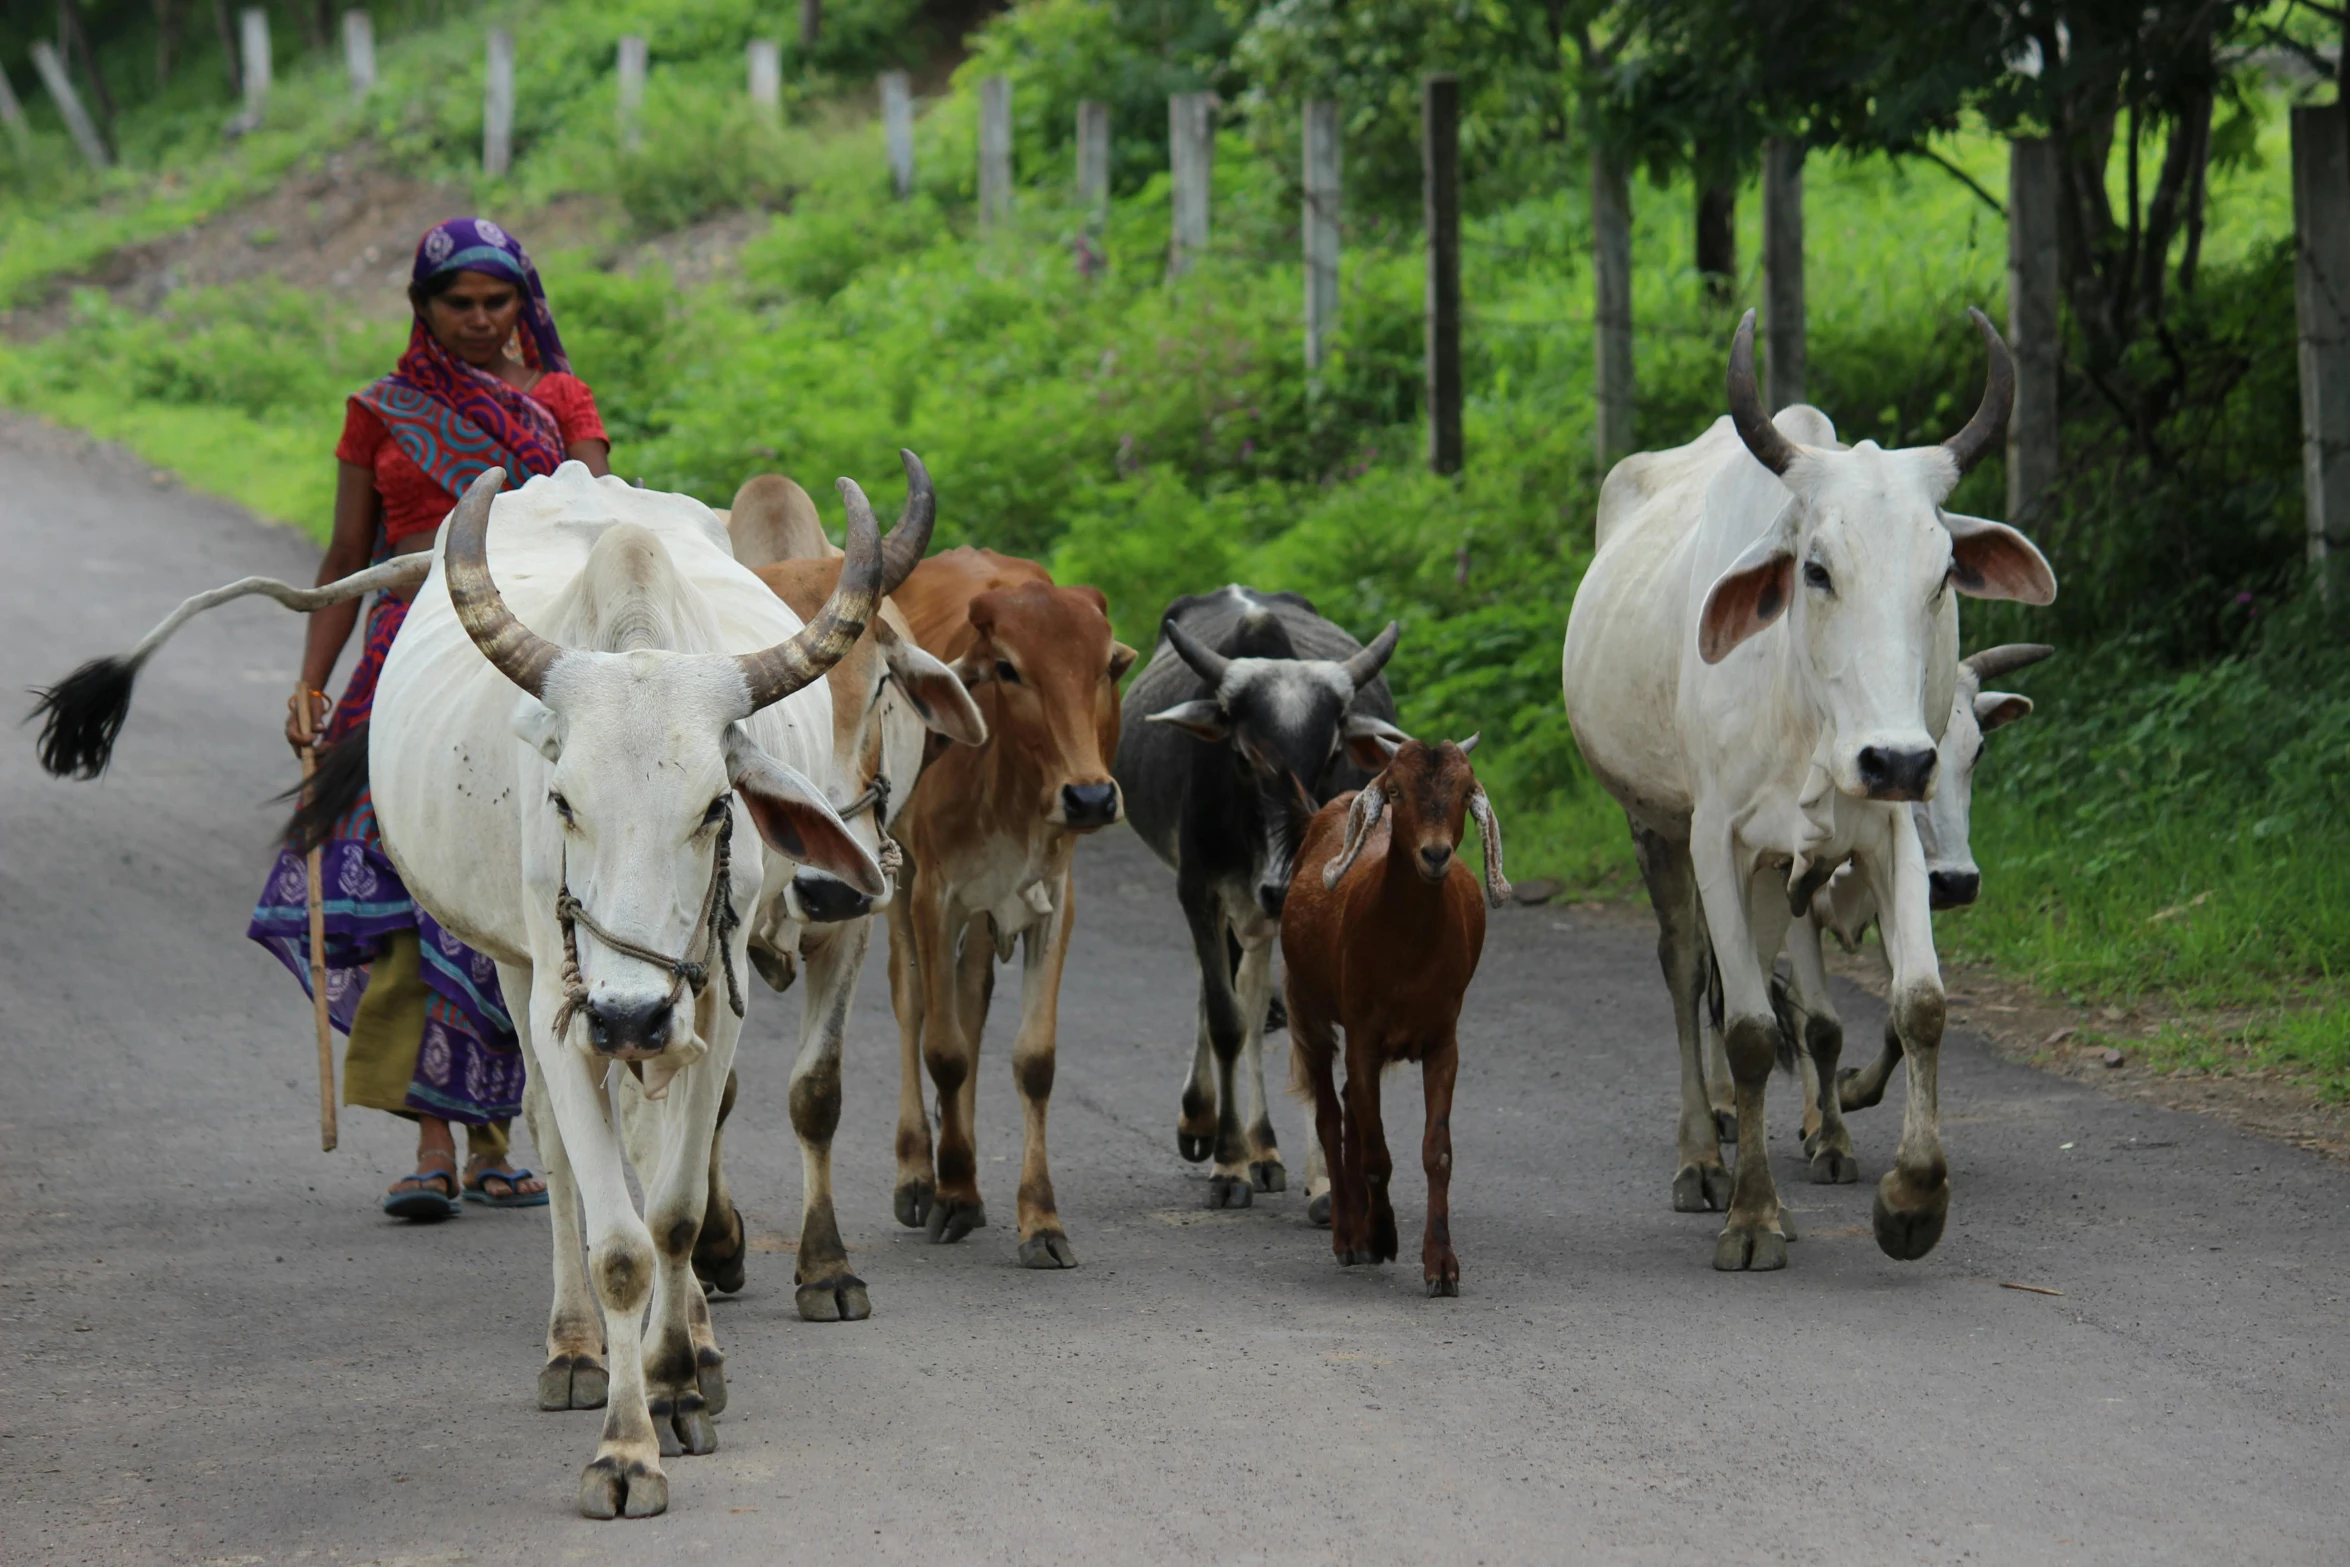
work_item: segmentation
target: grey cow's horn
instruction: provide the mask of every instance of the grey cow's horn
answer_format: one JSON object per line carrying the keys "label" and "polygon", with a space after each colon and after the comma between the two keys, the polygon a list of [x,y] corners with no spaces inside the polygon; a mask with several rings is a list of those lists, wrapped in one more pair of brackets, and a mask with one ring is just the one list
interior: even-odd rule
{"label": "grey cow's horn", "polygon": [[[818,680],[851,649],[873,614],[880,595],[884,571],[883,546],[870,504],[853,480],[843,477],[836,482],[848,515],[847,548],[839,581],[815,619],[796,635],[761,652],[735,655],[750,690],[750,712],[757,712]],[[928,524],[924,517],[918,530],[927,540]]]}
{"label": "grey cow's horn", "polygon": [[936,515],[935,492],[925,467],[917,455],[903,448],[900,453],[909,484],[908,498],[898,523],[882,541],[884,567],[881,592],[894,593],[926,555]]}
{"label": "grey cow's horn", "polygon": [[1209,649],[1186,632],[1178,622],[1170,619],[1163,624],[1163,633],[1181,657],[1213,690],[1220,689],[1231,660]]}
{"label": "grey cow's horn", "polygon": [[528,630],[510,610],[492,579],[486,560],[486,533],[494,500],[504,487],[506,475],[502,467],[490,467],[468,487],[451,515],[444,551],[444,571],[449,593],[459,620],[487,660],[520,688],[534,697],[541,696],[546,673],[566,650]]}
{"label": "grey cow's horn", "polygon": [[1960,661],[1982,681],[1989,681],[2037,663],[2051,656],[2055,650],[2053,646],[2044,644],[2005,644],[1982,650]]}
{"label": "grey cow's horn", "polygon": [[1755,375],[1753,342],[1756,314],[1751,308],[1744,315],[1734,337],[1727,374],[1728,409],[1738,434],[1752,455],[1775,474],[1783,476],[1802,450],[1779,431],[1762,402]]}
{"label": "grey cow's horn", "polygon": [[2001,440],[2015,399],[2015,373],[2011,353],[1987,316],[1980,310],[1970,306],[1968,313],[1984,340],[1989,359],[1985,388],[1979,407],[1964,428],[1941,444],[1954,455],[1961,476],[1967,472]]}
{"label": "grey cow's horn", "polygon": [[1399,625],[1391,620],[1373,642],[1345,661],[1343,666],[1358,693],[1377,679],[1396,648],[1400,635]]}

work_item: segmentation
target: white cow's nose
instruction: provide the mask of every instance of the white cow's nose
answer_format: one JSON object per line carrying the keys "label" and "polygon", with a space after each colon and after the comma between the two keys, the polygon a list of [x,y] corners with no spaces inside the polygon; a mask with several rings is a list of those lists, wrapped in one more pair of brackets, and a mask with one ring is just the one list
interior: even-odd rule
{"label": "white cow's nose", "polygon": [[1939,759],[1934,747],[1898,747],[1872,745],[1861,748],[1857,757],[1860,780],[1869,799],[1901,801],[1925,800],[1932,785]]}
{"label": "white cow's nose", "polygon": [[657,1054],[667,1047],[675,1008],[671,999],[662,997],[650,999],[613,999],[591,1000],[588,1007],[590,1041],[597,1052],[617,1056]]}

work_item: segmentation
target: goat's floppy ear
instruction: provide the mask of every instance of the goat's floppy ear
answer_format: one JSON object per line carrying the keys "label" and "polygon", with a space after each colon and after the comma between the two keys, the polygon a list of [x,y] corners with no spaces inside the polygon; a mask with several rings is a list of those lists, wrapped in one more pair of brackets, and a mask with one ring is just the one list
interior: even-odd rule
{"label": "goat's floppy ear", "polygon": [[1480,784],[1471,793],[1468,804],[1469,813],[1477,824],[1485,866],[1484,889],[1488,905],[1499,909],[1509,897],[1510,887],[1504,876],[1502,842],[1497,817],[1483,788]]}
{"label": "goat's floppy ear", "polygon": [[974,746],[985,744],[988,737],[986,724],[962,679],[946,664],[899,635],[878,619],[872,625],[890,675],[926,727],[952,741]]}
{"label": "goat's floppy ear", "polygon": [[1220,743],[1230,736],[1230,728],[1217,702],[1212,697],[1184,702],[1146,717],[1146,722],[1172,725],[1204,741]]}
{"label": "goat's floppy ear", "polygon": [[783,857],[828,874],[872,897],[886,896],[890,886],[878,863],[857,841],[823,795],[802,774],[768,756],[736,726],[728,730],[727,753],[729,777],[748,808],[762,840]]}
{"label": "goat's floppy ear", "polygon": [[1350,757],[1367,771],[1377,771],[1385,768],[1397,751],[1410,737],[1396,726],[1372,715],[1350,714],[1346,720],[1343,736]]}
{"label": "goat's floppy ear", "polygon": [[1698,629],[1700,656],[1706,664],[1717,664],[1742,643],[1769,626],[1783,613],[1793,592],[1794,556],[1787,528],[1776,523],[1729,567],[1707,592]]}
{"label": "goat's floppy ear", "polygon": [[1326,890],[1334,888],[1352,866],[1384,812],[1386,796],[1383,778],[1376,778],[1357,793],[1349,808],[1346,834],[1340,856],[1325,867],[1321,880]]}

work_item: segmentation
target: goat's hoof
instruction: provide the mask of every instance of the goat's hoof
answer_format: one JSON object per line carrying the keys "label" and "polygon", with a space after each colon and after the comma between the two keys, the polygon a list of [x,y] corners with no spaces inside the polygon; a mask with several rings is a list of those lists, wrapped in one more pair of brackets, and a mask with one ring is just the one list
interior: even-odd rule
{"label": "goat's hoof", "polygon": [[668,1510],[667,1478],[656,1464],[624,1460],[614,1454],[594,1458],[582,1472],[578,1507],[583,1515],[597,1519],[656,1516]]}
{"label": "goat's hoof", "polygon": [[1780,1229],[1733,1223],[1725,1226],[1717,1242],[1714,1264],[1716,1271],[1771,1271],[1785,1268],[1787,1261],[1787,1237]]}
{"label": "goat's hoof", "polygon": [[1735,1110],[1717,1108],[1712,1111],[1718,1143],[1734,1145],[1738,1142],[1738,1118]]}
{"label": "goat's hoof", "polygon": [[1218,1174],[1211,1177],[1206,1204],[1209,1209],[1246,1208],[1251,1206],[1253,1189],[1249,1177]]}
{"label": "goat's hoof", "polygon": [[1251,1185],[1255,1191],[1268,1193],[1286,1191],[1286,1176],[1284,1164],[1277,1158],[1258,1161],[1252,1161],[1249,1167]]}
{"label": "goat's hoof", "polygon": [[1706,1165],[1690,1164],[1682,1167],[1673,1180],[1673,1207],[1678,1212],[1726,1211],[1729,1199],[1731,1180],[1728,1170],[1720,1164]]}
{"label": "goat's hoof", "polygon": [[1859,1179],[1859,1166],[1856,1158],[1850,1150],[1823,1146],[1811,1155],[1809,1166],[1809,1180],[1815,1184],[1853,1184]]}
{"label": "goat's hoof", "polygon": [[1042,1231],[1020,1244],[1018,1251],[1019,1261],[1025,1266],[1034,1269],[1068,1269],[1078,1266],[1076,1254],[1066,1235],[1056,1230]]}
{"label": "goat's hoof", "polygon": [[1331,1223],[1331,1195],[1327,1192],[1311,1197],[1306,1210],[1306,1217],[1309,1224],[1315,1227],[1328,1228]]}
{"label": "goat's hoof", "polygon": [[924,1228],[935,1198],[935,1183],[927,1178],[903,1182],[896,1189],[893,1202],[895,1217],[902,1226],[913,1228]]}
{"label": "goat's hoof", "polygon": [[1924,1257],[1936,1246],[1943,1233],[1949,1206],[1949,1187],[1946,1180],[1937,1187],[1920,1191],[1910,1186],[1898,1169],[1887,1172],[1878,1185],[1874,1207],[1874,1234],[1883,1253],[1897,1260],[1911,1261]]}
{"label": "goat's hoof", "polygon": [[1366,1245],[1336,1252],[1337,1259],[1341,1266],[1376,1265],[1383,1260],[1375,1250]]}
{"label": "goat's hoof", "polygon": [[696,1384],[709,1414],[714,1417],[724,1412],[728,1401],[728,1391],[724,1373],[724,1357],[716,1348],[704,1347],[696,1353]]}
{"label": "goat's hoof", "polygon": [[870,1316],[871,1309],[866,1283],[853,1275],[843,1273],[831,1278],[800,1284],[794,1292],[797,1308],[801,1319],[812,1322],[859,1322]]}
{"label": "goat's hoof", "polygon": [[663,1457],[706,1455],[716,1450],[717,1438],[704,1401],[697,1390],[672,1394],[658,1394],[650,1398],[647,1405]]}
{"label": "goat's hoof", "polygon": [[1424,1279],[1428,1298],[1458,1297],[1460,1270],[1457,1258],[1448,1247],[1433,1257],[1424,1256]]}
{"label": "goat's hoof", "polygon": [[927,1234],[932,1243],[957,1243],[974,1229],[985,1227],[987,1222],[983,1202],[976,1200],[969,1201],[941,1196],[933,1199],[927,1218]]}
{"label": "goat's hoof", "polygon": [[608,1373],[599,1360],[591,1355],[556,1355],[543,1367],[538,1379],[538,1400],[540,1409],[548,1411],[602,1408],[608,1399]]}

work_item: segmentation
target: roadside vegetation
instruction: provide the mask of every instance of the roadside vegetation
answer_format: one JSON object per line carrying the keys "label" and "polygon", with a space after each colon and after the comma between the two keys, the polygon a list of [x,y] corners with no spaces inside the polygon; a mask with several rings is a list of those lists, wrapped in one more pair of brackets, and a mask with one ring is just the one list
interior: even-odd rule
{"label": "roadside vegetation", "polygon": [[[602,193],[640,235],[748,206],[776,210],[724,280],[689,289],[590,251],[541,257],[568,344],[606,410],[620,472],[722,504],[754,472],[859,476],[883,498],[897,445],[922,451],[942,487],[940,538],[1034,555],[1108,593],[1122,637],[1145,647],[1167,599],[1229,580],[1299,590],[1364,635],[1392,616],[1406,627],[1392,675],[1410,729],[1487,738],[1479,768],[1500,805],[1514,876],[1558,875],[1579,895],[1636,896],[1621,816],[1583,773],[1559,706],[1557,652],[1593,515],[1588,172],[1573,101],[1529,78],[1506,6],[1460,8],[1405,55],[1389,47],[1415,14],[1399,4],[1167,5],[1030,0],[963,41],[972,54],[922,114],[915,196],[893,200],[868,79],[952,42],[941,13],[908,0],[839,0],[777,126],[741,103],[741,42],[775,23],[739,0],[544,1],[499,12],[525,44],[518,163],[506,181],[478,179],[481,17],[383,29],[384,88],[355,108],[324,55],[284,72],[270,127],[224,147],[217,61],[117,121],[128,171],[82,181],[53,132],[0,200],[0,302],[26,303],[124,242],[170,231],[338,151],[450,181],[527,237],[532,213],[579,191]],[[2284,84],[2251,77],[2216,106],[2198,269],[2118,361],[2067,381],[2067,480],[2033,533],[2057,565],[2064,596],[2048,611],[1968,604],[1967,642],[2053,641],[2060,657],[2020,678],[2039,710],[1996,738],[1975,797],[1983,901],[1938,922],[1939,945],[2090,1003],[2156,998],[2189,1014],[2168,1048],[2181,1065],[2254,1060],[2350,1098],[2350,678],[2340,634],[2300,591],[2301,505]],[[390,364],[404,329],[279,286],[179,292],[149,315],[82,291],[65,332],[0,346],[0,399],[123,441],[199,484],[321,533],[343,394]],[[1960,173],[1863,145],[1815,152],[1806,175],[1811,394],[1850,439],[1911,444],[1942,438],[1972,409],[1984,369],[1964,307],[2005,315],[2004,141],[1970,116],[1930,143]],[[1717,417],[1729,331],[1758,292],[1759,202],[1749,168],[1737,174],[1736,272],[1717,286],[1692,265],[1696,165],[1655,155],[1634,191],[1640,442],[1680,443]],[[1465,71],[1467,472],[1441,480],[1422,461],[1419,237],[1410,81],[1439,63]],[[1312,59],[1351,108],[1342,336],[1317,383],[1301,366],[1294,96],[1273,90]],[[1222,91],[1212,253],[1180,284],[1167,283],[1166,92]],[[973,210],[977,81],[1013,77],[1021,190],[1013,223],[983,238]],[[1114,102],[1114,201],[1097,227],[1073,207],[1070,128],[1081,95]],[[656,64],[639,151],[613,128],[611,49],[626,32],[647,32]],[[2005,479],[1995,458],[1965,483],[1954,508],[2001,516]],[[2159,404],[2126,395],[2156,356],[2174,384]],[[2224,1039],[2191,1018],[2233,1015]]]}

